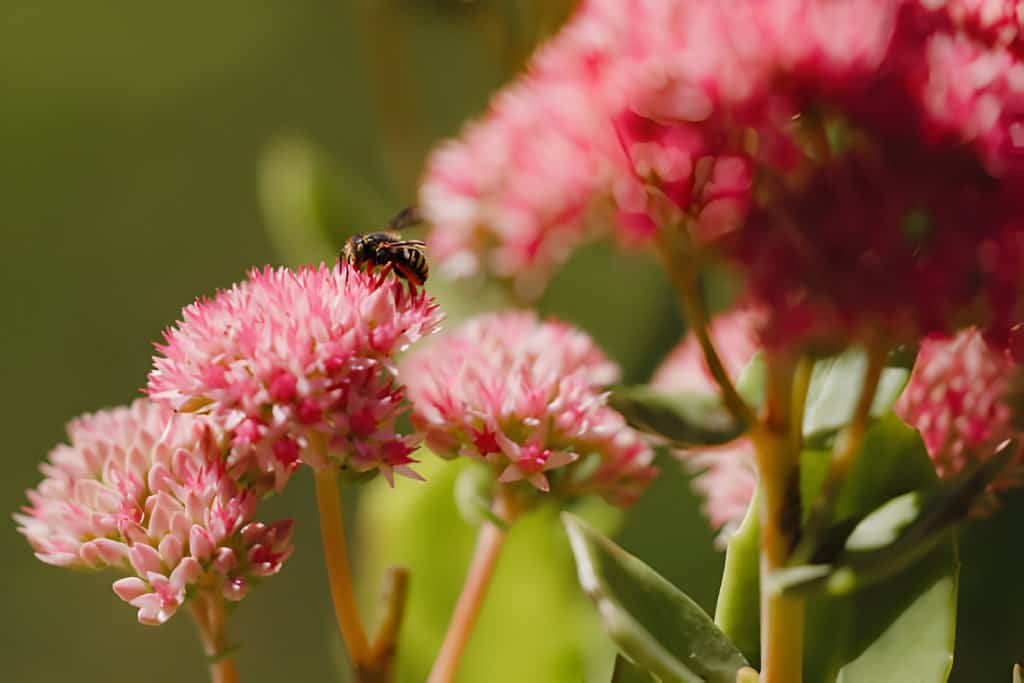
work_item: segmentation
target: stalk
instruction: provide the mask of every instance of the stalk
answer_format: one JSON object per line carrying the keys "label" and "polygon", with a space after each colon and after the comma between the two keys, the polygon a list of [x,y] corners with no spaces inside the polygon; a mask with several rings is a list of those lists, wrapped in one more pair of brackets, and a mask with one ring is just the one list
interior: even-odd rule
{"label": "stalk", "polygon": [[792,361],[769,353],[767,360],[766,403],[764,419],[751,432],[758,468],[760,489],[762,493],[761,528],[761,683],[800,683],[802,675],[804,612],[803,598],[773,593],[766,588],[768,576],[786,565],[800,523],[799,492],[799,452],[793,449],[791,422],[793,418],[794,375]]}
{"label": "stalk", "polygon": [[[486,519],[481,525],[470,566],[463,587],[441,647],[428,679],[428,683],[450,683],[454,678],[458,666],[480,611],[506,535],[504,530]],[[509,522],[515,517],[500,487],[495,497],[493,512],[498,519]]]}
{"label": "stalk", "polygon": [[239,677],[233,658],[227,654],[228,649],[226,631],[226,622],[223,596],[219,582],[217,582],[200,588],[196,595],[189,600],[189,606],[199,633],[204,652],[209,662],[209,671],[211,683],[238,683]]}
{"label": "stalk", "polygon": [[735,388],[733,382],[720,358],[709,333],[709,317],[700,296],[697,279],[697,265],[680,253],[678,247],[664,229],[658,232],[658,253],[672,282],[680,302],[681,310],[690,328],[698,341],[709,369],[720,390],[724,404],[737,420],[748,425],[755,421],[753,412]]}
{"label": "stalk", "polygon": [[322,542],[333,604],[339,628],[347,649],[353,668],[361,681],[370,658],[370,650],[365,630],[358,613],[349,566],[340,498],[336,472],[330,468],[315,471],[316,491],[320,520]]}

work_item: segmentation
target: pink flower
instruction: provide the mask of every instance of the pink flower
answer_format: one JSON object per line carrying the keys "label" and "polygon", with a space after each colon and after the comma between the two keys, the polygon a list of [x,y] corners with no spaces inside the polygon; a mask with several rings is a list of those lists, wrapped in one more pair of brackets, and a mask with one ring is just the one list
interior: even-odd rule
{"label": "pink flower", "polygon": [[28,491],[29,504],[15,519],[42,562],[76,568],[112,568],[130,574],[114,583],[115,593],[138,609],[139,622],[156,625],[168,620],[187,598],[187,592],[201,583],[221,582],[227,599],[238,600],[245,594],[237,589],[255,578],[275,574],[291,552],[291,521],[278,522],[268,527],[252,521],[257,503],[256,492],[241,487],[226,473],[220,451],[207,424],[197,417],[174,414],[171,409],[141,398],[129,406],[82,416],[68,424],[70,445],[57,445],[41,468],[45,478],[36,489]]}
{"label": "pink flower", "polygon": [[427,445],[441,457],[465,456],[490,464],[501,482],[526,481],[536,489],[564,496],[597,493],[618,504],[629,504],[639,496],[656,473],[651,464],[654,455],[634,431],[627,427],[621,415],[607,406],[601,387],[615,380],[619,372],[585,333],[562,322],[540,322],[532,312],[512,312],[475,317],[458,331],[409,356],[400,366],[400,375],[408,386],[414,424],[425,433]]}
{"label": "pink flower", "polygon": [[[692,486],[705,500],[703,510],[713,528],[719,531],[717,543],[721,548],[743,520],[755,490],[757,478],[753,446],[747,438],[741,438],[722,447],[681,451],[675,452],[695,475]],[[666,394],[685,390],[717,392],[717,386],[705,363],[704,356],[694,335],[690,333],[665,359],[652,378],[651,387]],[[759,320],[759,315],[745,310],[739,310],[718,316],[711,322],[710,334],[726,369],[734,380],[759,348],[755,329]]]}
{"label": "pink flower", "polygon": [[365,273],[345,266],[319,266],[294,271],[283,268],[251,271],[247,280],[183,310],[183,320],[167,332],[149,379],[149,396],[180,410],[205,411],[230,440],[228,467],[231,475],[280,490],[301,459],[316,468],[339,467],[360,472],[379,469],[390,479],[393,472],[416,476],[408,467],[416,442],[415,436],[399,434],[394,421],[404,411],[403,390],[394,380],[393,355],[434,330],[440,319],[437,305],[421,291],[408,291],[396,277]]}
{"label": "pink flower", "polygon": [[1020,272],[1024,271],[1024,80],[1018,3],[974,0],[742,0],[726,3],[691,0],[588,0],[560,33],[538,52],[525,76],[498,95],[487,115],[431,158],[421,193],[423,208],[436,227],[431,240],[441,262],[516,279],[535,292],[581,242],[613,232],[634,243],[678,224],[698,247],[737,266],[746,277],[748,301],[765,310],[762,341],[767,345],[840,346],[881,332],[900,342],[974,322],[1003,337],[1020,315]]}
{"label": "pink flower", "polygon": [[[992,348],[976,329],[968,329],[949,339],[927,339],[922,343],[909,384],[896,404],[896,412],[907,422],[919,430],[940,477],[947,478],[954,477],[972,465],[991,456],[1001,442],[1017,433],[1013,412],[1006,400],[1013,380],[1019,373],[1019,367],[1006,352]],[[997,487],[1013,484],[1013,479],[1005,477],[997,482]]]}

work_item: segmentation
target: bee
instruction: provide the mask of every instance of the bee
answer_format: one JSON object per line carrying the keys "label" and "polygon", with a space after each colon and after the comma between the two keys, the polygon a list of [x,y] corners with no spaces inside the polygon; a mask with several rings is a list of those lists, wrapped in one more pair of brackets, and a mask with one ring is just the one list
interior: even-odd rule
{"label": "bee", "polygon": [[415,208],[407,208],[388,222],[387,231],[359,234],[354,235],[348,239],[338,257],[355,268],[364,269],[381,268],[383,272],[393,271],[412,286],[421,286],[428,277],[429,269],[425,252],[425,242],[418,240],[405,239],[397,231],[423,222]]}

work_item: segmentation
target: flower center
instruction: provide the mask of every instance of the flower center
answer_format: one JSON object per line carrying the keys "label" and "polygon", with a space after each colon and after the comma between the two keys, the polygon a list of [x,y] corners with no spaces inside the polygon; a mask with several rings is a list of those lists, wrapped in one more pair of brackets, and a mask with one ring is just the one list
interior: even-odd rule
{"label": "flower center", "polygon": [[536,444],[524,446],[520,452],[520,456],[517,462],[518,467],[523,471],[529,473],[534,473],[543,471],[545,465],[552,452],[548,449],[542,449]]}

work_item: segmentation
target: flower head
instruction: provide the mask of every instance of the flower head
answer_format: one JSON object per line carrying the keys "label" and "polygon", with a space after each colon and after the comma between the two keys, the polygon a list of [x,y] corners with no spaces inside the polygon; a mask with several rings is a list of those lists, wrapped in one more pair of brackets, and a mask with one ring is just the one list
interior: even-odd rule
{"label": "flower head", "polygon": [[180,410],[203,410],[230,439],[229,472],[263,486],[282,487],[301,459],[317,468],[339,466],[361,472],[379,468],[389,478],[394,470],[408,475],[415,438],[397,433],[394,420],[404,410],[403,389],[394,380],[393,355],[434,330],[440,318],[436,304],[421,291],[408,290],[394,277],[362,272],[343,264],[333,267],[308,267],[295,271],[284,268],[253,270],[246,281],[185,308],[182,321],[167,331],[149,378],[149,396]]}
{"label": "flower head", "polygon": [[189,589],[216,581],[227,599],[239,600],[254,580],[276,573],[291,552],[291,520],[266,525],[253,521],[257,503],[257,493],[244,488],[227,475],[220,451],[207,424],[190,415],[175,415],[171,409],[141,398],[129,406],[85,415],[68,424],[69,444],[57,445],[41,468],[45,478],[36,489],[28,491],[29,504],[15,519],[42,561],[54,565],[81,568],[113,568],[129,575],[113,583],[116,594],[137,608],[140,623],[163,624],[185,602]]}
{"label": "flower head", "polygon": [[[1019,432],[1014,423],[1014,413],[1007,401],[1019,367],[1006,352],[990,347],[977,329],[968,329],[951,338],[926,339],[921,346],[909,384],[896,404],[896,412],[907,422],[919,430],[940,477],[947,478],[956,476],[971,466],[993,455],[1000,443]],[[996,482],[997,486],[1014,483],[1009,479],[1005,478]]]}
{"label": "flower head", "polygon": [[639,240],[663,229],[738,267],[746,276],[748,301],[765,310],[761,339],[767,346],[840,346],[881,333],[898,342],[975,323],[1003,335],[1019,317],[1024,253],[1024,78],[1018,3],[920,0],[742,0],[738,2],[589,0],[581,3],[573,20],[536,55],[527,74],[496,97],[490,112],[458,141],[442,147],[429,164],[421,195],[441,258],[507,276],[542,280],[581,241],[610,231]]}
{"label": "flower head", "polygon": [[[703,509],[713,529],[719,530],[718,544],[723,545],[742,521],[753,497],[757,479],[753,447],[748,438],[741,438],[721,447],[676,451],[689,470],[696,473],[692,483],[694,488],[705,499]],[[667,393],[689,390],[716,392],[716,385],[695,336],[691,333],[669,354],[655,373],[651,383],[652,388]],[[735,378],[758,350],[758,341],[755,332],[759,316],[743,309],[718,316],[713,320],[709,332],[727,372]]]}
{"label": "flower head", "polygon": [[619,371],[582,331],[561,322],[540,322],[532,312],[511,312],[481,316],[468,322],[460,330],[409,356],[400,367],[400,375],[408,386],[414,424],[425,433],[427,446],[443,457],[465,456],[491,464],[501,482],[525,481],[539,490],[565,496],[596,492],[617,503],[629,504],[641,493],[656,473],[652,465],[653,453],[617,412],[608,407],[601,387],[615,380]]}

